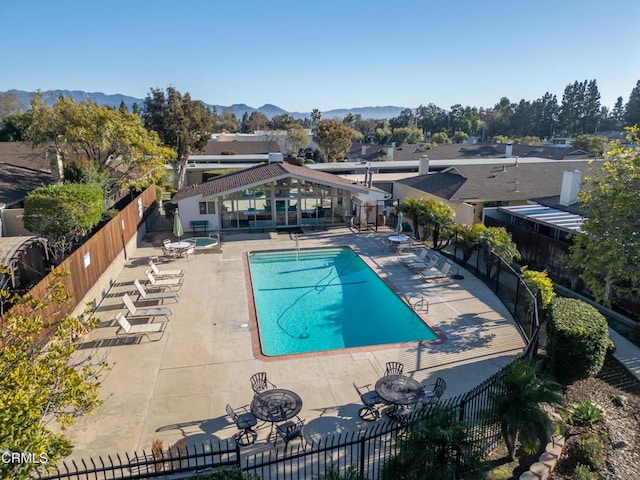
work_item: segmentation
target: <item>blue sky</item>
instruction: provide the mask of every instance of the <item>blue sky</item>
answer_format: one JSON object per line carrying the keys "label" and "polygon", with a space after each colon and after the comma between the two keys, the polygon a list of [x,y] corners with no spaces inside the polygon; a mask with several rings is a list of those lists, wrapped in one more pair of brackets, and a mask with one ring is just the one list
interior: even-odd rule
{"label": "blue sky", "polygon": [[430,102],[447,109],[455,103],[479,107],[493,107],[503,95],[513,101],[539,99],[546,91],[557,95],[560,102],[565,86],[576,81],[597,79],[602,104],[611,107],[619,95],[626,101],[640,77],[640,56],[637,51],[639,0],[395,0],[234,0],[152,0],[2,0],[0,6],[0,91],[65,89],[117,93],[144,98],[152,88],[172,86],[210,104],[245,103],[255,108],[269,102],[290,111],[393,105],[413,108]]}

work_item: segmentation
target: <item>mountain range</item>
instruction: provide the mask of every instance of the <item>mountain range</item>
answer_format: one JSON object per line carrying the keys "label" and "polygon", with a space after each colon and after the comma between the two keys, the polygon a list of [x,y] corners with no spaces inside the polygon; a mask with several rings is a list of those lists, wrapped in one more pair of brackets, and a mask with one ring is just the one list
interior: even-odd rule
{"label": "mountain range", "polygon": [[[123,101],[130,111],[135,103],[142,107],[145,99],[119,94],[106,94],[99,92],[93,92],[62,90],[41,91],[44,102],[50,105],[54,103],[58,97],[63,96],[78,102],[89,99],[99,105],[118,108]],[[365,119],[390,119],[398,116],[405,107],[391,106],[374,106],[365,107],[338,109],[322,111],[322,119],[337,118],[341,119],[349,113],[358,114]],[[219,114],[228,111],[234,113],[237,119],[241,120],[245,112],[249,114],[255,111],[261,112],[270,119],[278,115],[287,114],[296,119],[312,118],[310,112],[289,112],[275,105],[269,104],[256,108],[243,104],[234,104],[228,106],[205,104],[209,107],[216,110]],[[22,104],[27,108],[30,104],[30,97],[34,92],[19,90],[11,90],[3,93],[15,93]]]}

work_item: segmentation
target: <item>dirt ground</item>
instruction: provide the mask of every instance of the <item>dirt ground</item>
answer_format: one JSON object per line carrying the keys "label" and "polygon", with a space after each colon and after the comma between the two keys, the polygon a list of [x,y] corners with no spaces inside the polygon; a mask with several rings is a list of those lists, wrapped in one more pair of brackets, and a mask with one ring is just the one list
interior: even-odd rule
{"label": "dirt ground", "polygon": [[[604,419],[592,428],[597,431],[605,438],[604,459],[598,471],[594,473],[594,479],[603,480],[629,480],[640,479],[640,382],[628,372],[626,368],[612,357],[607,357],[604,367],[597,377],[578,381],[569,386],[564,393],[563,406],[567,407],[589,399],[604,409]],[[537,460],[537,456],[521,456],[514,462],[509,462],[506,458],[506,448],[499,444],[490,457],[490,467],[489,478],[496,480],[518,479],[531,463]],[[577,463],[575,454],[580,441],[588,431],[588,427],[577,427],[566,425],[566,443],[562,456],[549,480],[574,480],[574,471]]]}

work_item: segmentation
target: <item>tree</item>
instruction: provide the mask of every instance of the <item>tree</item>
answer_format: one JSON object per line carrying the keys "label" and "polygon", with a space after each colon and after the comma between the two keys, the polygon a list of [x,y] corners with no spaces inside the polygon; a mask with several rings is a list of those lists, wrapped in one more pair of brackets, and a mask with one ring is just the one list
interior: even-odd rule
{"label": "tree", "polygon": [[242,121],[241,132],[244,133],[253,133],[253,132],[266,129],[269,123],[268,117],[261,112],[255,110],[249,116],[246,111]]}
{"label": "tree", "polygon": [[140,117],[132,113],[125,113],[90,102],[77,103],[72,99],[60,97],[52,107],[44,105],[39,95],[32,97],[32,119],[27,136],[34,146],[53,146],[66,167],[75,162],[92,162],[94,168],[98,171],[108,172],[110,181],[107,190],[125,188],[141,189],[161,179],[165,172],[165,162],[173,152],[162,146],[157,135],[145,129]]}
{"label": "tree", "polygon": [[[7,296],[14,306],[0,323],[0,428],[0,450],[29,455],[40,461],[46,461],[46,466],[53,467],[57,461],[71,453],[72,444],[64,435],[64,429],[73,423],[77,417],[90,413],[101,406],[102,402],[98,394],[100,374],[109,367],[103,361],[92,363],[91,357],[79,362],[74,355],[76,336],[85,334],[97,325],[97,318],[93,317],[90,310],[77,317],[66,314],[54,328],[53,334],[45,337],[43,332],[52,327],[44,313],[52,306],[58,309],[66,309],[70,295],[64,291],[62,279],[68,273],[54,269],[52,273],[53,280],[43,295],[36,298],[29,295],[21,296],[13,294]],[[0,462],[0,474],[1,478],[28,479],[38,465],[34,463],[12,463]]]}
{"label": "tree", "polygon": [[182,94],[172,87],[167,87],[166,94],[160,89],[152,89],[145,99],[143,118],[147,128],[156,132],[165,145],[175,150],[177,156],[170,161],[174,169],[175,175],[174,181],[176,188],[180,189],[184,184],[188,159],[191,152],[203,152],[213,131],[213,120],[211,114],[200,101],[192,100],[189,93]]}
{"label": "tree", "polygon": [[345,126],[338,120],[322,120],[317,123],[315,135],[314,139],[326,160],[330,162],[335,162],[343,159],[346,151],[351,145],[351,129]]}
{"label": "tree", "polygon": [[483,235],[487,228],[484,224],[479,223],[475,223],[471,225],[456,225],[454,229],[457,236],[458,243],[462,249],[463,253],[462,263],[465,264],[471,257],[475,248],[480,242]]}
{"label": "tree", "polygon": [[504,227],[489,227],[481,234],[481,242],[485,247],[484,254],[484,258],[486,266],[486,272],[487,278],[491,278],[493,267],[497,261],[495,256],[499,257],[507,262],[520,258],[520,254],[517,249],[515,243],[512,241],[511,236]]}
{"label": "tree", "polygon": [[297,155],[300,150],[305,148],[309,146],[310,142],[309,136],[303,127],[298,124],[290,126],[287,130],[286,144],[288,151],[294,155]]}
{"label": "tree", "polygon": [[0,125],[7,116],[17,114],[23,113],[25,108],[15,91],[7,91],[9,92],[0,93]]}
{"label": "tree", "polygon": [[268,127],[272,130],[287,130],[290,128],[295,126],[299,127],[303,126],[300,123],[288,114],[284,113],[284,114],[274,116],[269,122]]}
{"label": "tree", "polygon": [[613,298],[617,295],[629,294],[640,295],[640,252],[638,235],[640,231],[640,211],[634,207],[640,203],[640,147],[638,147],[638,127],[627,127],[628,139],[631,146],[624,146],[619,142],[612,142],[606,160],[591,180],[592,188],[581,192],[579,198],[583,202],[584,220],[581,226],[582,233],[575,236],[573,245],[570,250],[569,262],[581,272],[580,276],[598,301],[610,305]]}
{"label": "tree", "polygon": [[444,132],[438,132],[433,134],[431,138],[432,142],[436,143],[437,144],[450,144],[451,142],[447,133],[443,131]]}
{"label": "tree", "polygon": [[399,437],[399,442],[397,454],[384,464],[381,479],[406,480],[428,479],[433,480],[451,480],[455,478],[463,478],[467,480],[486,478],[483,472],[482,464],[464,423],[457,418],[455,409],[449,409],[436,405],[425,414],[424,418],[409,427],[406,437]]}
{"label": "tree", "polygon": [[539,443],[540,433],[548,438],[553,431],[553,423],[542,404],[548,404],[552,405],[560,403],[562,398],[560,385],[538,374],[540,364],[527,365],[524,360],[519,359],[509,365],[505,370],[499,382],[496,392],[491,395],[493,406],[490,412],[493,417],[500,425],[501,433],[510,457],[515,459],[516,446],[519,441],[526,453],[534,453]]}
{"label": "tree", "polygon": [[400,147],[402,144],[415,144],[425,139],[421,130],[415,127],[400,127],[393,130],[391,137],[391,141],[396,143],[395,144]]}
{"label": "tree", "polygon": [[580,149],[593,154],[597,156],[602,157],[604,153],[604,148],[608,141],[607,137],[587,134],[581,134],[576,137],[573,142],[572,147],[575,149]]}
{"label": "tree", "polygon": [[0,123],[0,141],[5,142],[22,142],[28,140],[28,134],[32,119],[32,112],[29,111],[24,113],[16,113],[7,115]]}
{"label": "tree", "polygon": [[99,223],[104,209],[103,191],[98,185],[68,183],[38,188],[29,193],[25,198],[24,225],[27,230],[40,234],[50,240],[50,244],[58,254],[62,254],[83,237],[94,227]]}
{"label": "tree", "polygon": [[628,101],[625,107],[625,115],[624,117],[626,126],[640,125],[640,80],[638,80],[635,87],[632,90]]}
{"label": "tree", "polygon": [[401,201],[398,207],[403,214],[412,221],[414,234],[416,238],[420,238],[420,233],[421,217],[427,209],[427,200],[419,197],[409,197]]}

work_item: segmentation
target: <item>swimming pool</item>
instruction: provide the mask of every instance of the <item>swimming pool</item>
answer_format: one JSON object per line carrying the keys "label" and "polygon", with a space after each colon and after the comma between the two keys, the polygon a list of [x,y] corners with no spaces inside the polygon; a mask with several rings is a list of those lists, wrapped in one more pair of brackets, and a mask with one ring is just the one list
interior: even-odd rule
{"label": "swimming pool", "polygon": [[265,356],[274,356],[357,347],[433,340],[437,338],[436,333],[404,302],[391,289],[350,247],[332,248],[302,249],[298,251],[283,251],[249,252],[248,257],[252,288],[262,352]]}
{"label": "swimming pool", "polygon": [[181,240],[187,242],[195,242],[195,246],[196,250],[202,250],[206,249],[213,248],[219,245],[220,243],[219,237],[215,238],[209,237],[191,237],[193,238],[188,238]]}

